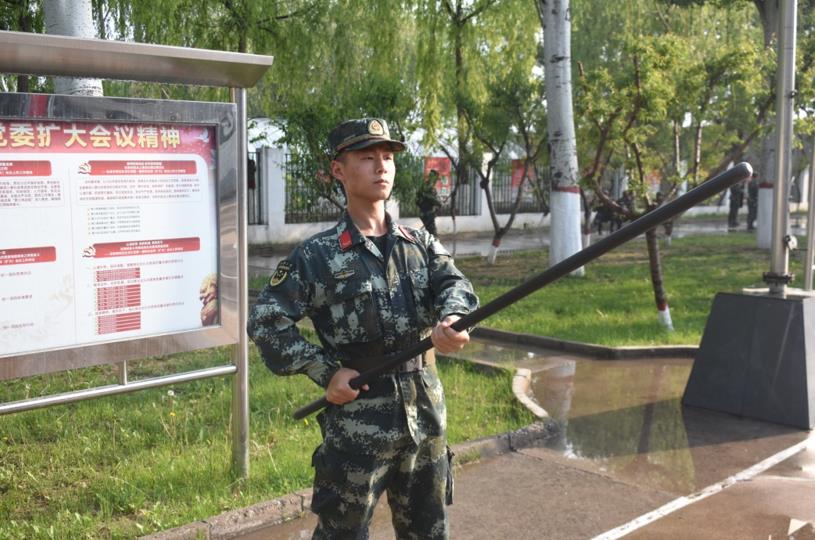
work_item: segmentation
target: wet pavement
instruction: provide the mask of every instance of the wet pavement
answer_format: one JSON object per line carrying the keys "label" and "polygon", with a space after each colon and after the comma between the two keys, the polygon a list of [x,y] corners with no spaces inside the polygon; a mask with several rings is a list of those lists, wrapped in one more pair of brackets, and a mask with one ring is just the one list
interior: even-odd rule
{"label": "wet pavement", "polygon": [[[546,436],[511,445],[511,449],[456,468],[456,502],[450,509],[452,539],[618,538],[626,534],[633,538],[789,538],[790,524],[801,527],[794,538],[815,538],[811,523],[815,521],[815,445],[807,431],[682,406],[680,401],[693,361],[686,358],[647,360],[596,360],[543,349],[509,347],[481,341],[469,345],[460,356],[487,364],[532,370],[530,396],[550,413],[552,430]],[[245,539],[309,539],[316,520],[311,516],[239,536]],[[383,496],[371,526],[371,539],[393,539],[388,509]]]}

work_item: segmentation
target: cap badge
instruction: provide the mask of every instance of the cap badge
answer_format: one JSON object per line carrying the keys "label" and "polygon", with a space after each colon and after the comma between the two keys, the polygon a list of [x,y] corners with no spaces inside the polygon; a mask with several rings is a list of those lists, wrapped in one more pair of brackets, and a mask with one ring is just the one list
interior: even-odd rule
{"label": "cap badge", "polygon": [[378,120],[375,119],[370,122],[368,126],[368,130],[369,134],[377,136],[384,136],[384,129],[382,125]]}

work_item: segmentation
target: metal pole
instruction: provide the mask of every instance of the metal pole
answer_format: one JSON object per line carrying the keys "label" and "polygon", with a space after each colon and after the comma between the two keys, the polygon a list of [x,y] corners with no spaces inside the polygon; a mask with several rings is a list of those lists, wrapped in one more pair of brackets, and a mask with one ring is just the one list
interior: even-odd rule
{"label": "metal pole", "polygon": [[813,134],[813,143],[808,179],[808,190],[809,190],[807,218],[807,247],[804,264],[805,267],[804,290],[812,290],[813,274],[813,264],[815,264],[815,134]]}
{"label": "metal pole", "polygon": [[789,242],[788,229],[789,225],[788,198],[791,163],[791,145],[793,130],[793,108],[795,81],[795,48],[797,0],[781,0],[781,15],[779,19],[779,45],[776,100],[776,151],[775,184],[772,228],[771,270],[763,278],[768,283],[770,296],[786,298],[786,286],[791,280],[789,273]]}
{"label": "metal pole", "polygon": [[237,152],[237,183],[236,190],[238,206],[238,343],[234,346],[233,355],[234,364],[237,368],[233,383],[232,404],[232,471],[237,478],[246,479],[249,475],[249,426],[248,337],[246,331],[248,307],[247,230],[247,145],[246,90],[242,88],[231,88],[231,99],[237,106],[236,123],[238,147]]}
{"label": "metal pole", "polygon": [[46,396],[24,400],[0,404],[0,415],[14,413],[52,406],[66,404],[84,400],[134,392],[157,387],[178,384],[202,379],[229,375],[236,372],[235,366],[228,365],[154,378],[135,381],[120,385],[111,385]]}
{"label": "metal pole", "polygon": [[117,376],[119,384],[124,385],[128,385],[128,365],[127,360],[117,363]]}

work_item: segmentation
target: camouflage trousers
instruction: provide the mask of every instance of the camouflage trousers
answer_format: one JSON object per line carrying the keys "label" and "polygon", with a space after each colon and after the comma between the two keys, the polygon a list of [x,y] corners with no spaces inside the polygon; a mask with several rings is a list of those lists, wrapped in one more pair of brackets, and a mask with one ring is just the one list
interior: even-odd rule
{"label": "camouflage trousers", "polygon": [[417,445],[407,434],[405,444],[381,454],[371,455],[344,452],[323,444],[314,453],[315,480],[311,508],[319,517],[313,540],[364,540],[368,538],[368,527],[378,500],[382,493],[386,491],[396,537],[400,540],[412,539],[419,540],[448,539],[449,533],[446,506],[452,502],[452,472],[450,468],[451,453],[446,445],[445,437],[428,437]]}

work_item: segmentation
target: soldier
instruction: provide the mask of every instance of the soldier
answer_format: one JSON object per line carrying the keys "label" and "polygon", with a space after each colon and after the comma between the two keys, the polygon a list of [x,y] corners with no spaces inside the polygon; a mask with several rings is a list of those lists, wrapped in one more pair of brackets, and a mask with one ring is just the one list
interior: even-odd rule
{"label": "soldier", "polygon": [[759,187],[758,182],[758,175],[754,172],[748,184],[748,191],[747,204],[748,208],[747,223],[747,231],[753,231],[755,228],[754,224],[757,216],[758,202],[758,191]]}
{"label": "soldier", "polygon": [[730,198],[729,211],[728,226],[733,229],[738,226],[738,213],[743,204],[744,194],[744,187],[743,182],[739,182],[730,187]]}
{"label": "soldier", "polygon": [[[278,375],[305,374],[324,389],[329,406],[317,416],[324,440],[311,457],[315,475],[311,508],[319,517],[313,539],[366,539],[373,510],[382,492],[387,492],[397,538],[443,539],[449,536],[445,505],[452,502],[451,454],[446,442],[446,412],[442,387],[436,372],[432,350],[354,390],[348,382],[384,355],[401,351],[429,335],[436,349],[444,354],[458,350],[469,341],[468,331],[457,332],[449,325],[477,308],[478,301],[469,281],[457,270],[449,253],[428,232],[399,225],[386,213],[384,204],[391,192],[395,174],[394,153],[404,150],[403,143],[391,139],[385,120],[367,118],[343,122],[328,135],[333,155],[331,173],[345,188],[348,204],[337,225],[302,242],[278,267],[250,314],[248,330],[268,367]],[[321,345],[307,342],[294,324],[307,315],[312,321]]]}
{"label": "soldier", "polygon": [[416,204],[420,211],[420,218],[426,230],[432,235],[437,236],[437,232],[435,223],[436,211],[442,205],[438,198],[435,187],[438,179],[438,172],[434,169],[430,169],[427,180],[422,183],[417,193],[416,200]]}

